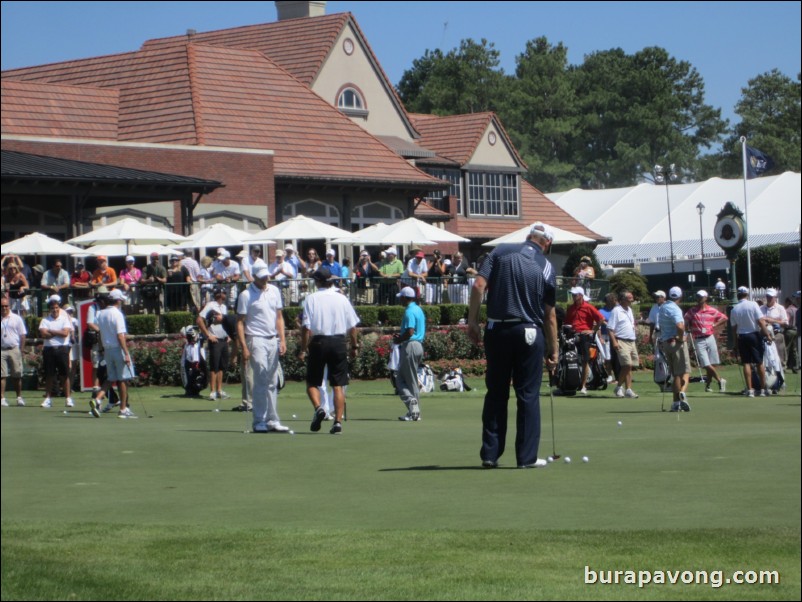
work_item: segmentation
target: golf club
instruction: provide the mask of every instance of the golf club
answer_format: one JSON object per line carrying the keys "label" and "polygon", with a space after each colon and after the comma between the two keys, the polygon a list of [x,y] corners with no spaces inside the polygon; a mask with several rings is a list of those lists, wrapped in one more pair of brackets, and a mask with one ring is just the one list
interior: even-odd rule
{"label": "golf club", "polygon": [[145,405],[143,400],[136,387],[133,385],[132,380],[127,381],[128,405],[130,409],[131,404],[132,391],[136,391],[137,402],[142,408],[144,413],[147,418],[153,418],[154,416],[149,413]]}
{"label": "golf club", "polygon": [[550,398],[551,412],[551,424],[552,434],[553,452],[552,456],[554,460],[558,459],[562,456],[556,453],[555,425],[554,414],[554,403],[553,388],[549,385]]}

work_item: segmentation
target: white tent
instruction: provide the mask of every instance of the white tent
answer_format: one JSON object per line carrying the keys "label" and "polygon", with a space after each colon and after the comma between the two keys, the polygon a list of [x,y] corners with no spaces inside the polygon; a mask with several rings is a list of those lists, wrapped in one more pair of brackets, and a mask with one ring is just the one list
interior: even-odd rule
{"label": "white tent", "polygon": [[[602,264],[632,263],[634,255],[638,262],[663,261],[670,259],[668,213],[665,185],[641,184],[635,187],[601,190],[573,190],[545,195],[590,229],[612,239],[610,244],[597,246],[596,254]],[[742,179],[729,180],[713,178],[704,182],[669,185],[668,190],[671,212],[672,235],[675,258],[692,258],[700,254],[700,221],[697,204],[704,204],[701,226],[705,257],[721,257],[723,253],[713,240],[713,230],[718,214],[727,202],[732,202],[744,212],[744,185]],[[748,218],[747,226],[751,245],[799,241],[798,227],[802,218],[802,180],[799,173],[787,172],[780,175],[747,180]]]}
{"label": "white tent", "polygon": [[[549,225],[554,235],[553,245],[565,244],[570,244],[595,243],[594,239]],[[482,246],[496,246],[506,243],[521,243],[526,240],[531,230],[531,225],[528,225],[523,228],[517,230],[511,233],[487,242]]]}
{"label": "white tent", "polygon": [[24,255],[67,255],[80,252],[80,248],[49,237],[40,233],[32,233],[18,239],[3,244],[0,253],[3,255],[11,254]]}

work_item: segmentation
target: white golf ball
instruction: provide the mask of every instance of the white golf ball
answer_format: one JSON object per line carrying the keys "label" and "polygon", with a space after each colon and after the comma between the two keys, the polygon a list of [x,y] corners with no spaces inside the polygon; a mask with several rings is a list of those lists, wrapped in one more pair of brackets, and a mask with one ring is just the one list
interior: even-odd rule
{"label": "white golf ball", "polygon": [[617,424],[619,427],[622,426],[623,422],[622,424],[622,421],[618,421]]}
{"label": "white golf ball", "polygon": [[69,411],[65,410],[64,409],[63,414],[67,415],[69,413],[67,412]]}
{"label": "white golf ball", "polygon": [[290,430],[289,433],[290,435],[294,435],[295,434],[293,430]]}
{"label": "white golf ball", "polygon": [[297,415],[295,414],[293,414],[292,417],[293,419],[297,419]]}
{"label": "white golf ball", "polygon": [[589,462],[589,458],[588,456],[584,456],[583,455],[582,460],[584,463],[588,463]]}
{"label": "white golf ball", "polygon": [[549,456],[547,459],[548,462],[550,463],[554,462],[554,458],[553,456]]}
{"label": "white golf ball", "polygon": [[570,464],[571,462],[571,458],[567,456],[566,456],[564,460],[565,463]]}

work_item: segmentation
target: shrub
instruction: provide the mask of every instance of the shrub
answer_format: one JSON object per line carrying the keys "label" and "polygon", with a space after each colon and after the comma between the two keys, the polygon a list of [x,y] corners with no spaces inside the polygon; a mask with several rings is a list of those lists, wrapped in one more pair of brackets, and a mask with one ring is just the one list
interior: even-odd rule
{"label": "shrub", "polygon": [[180,367],[180,361],[186,339],[180,336],[165,339],[161,341],[151,341],[131,339],[128,344],[131,355],[137,371],[139,385],[176,386],[182,386]]}
{"label": "shrub", "polygon": [[298,319],[301,313],[302,309],[301,307],[294,306],[292,307],[283,307],[283,314],[285,325],[285,329],[290,330],[294,329],[299,327]]}
{"label": "shrub", "polygon": [[146,335],[155,334],[157,331],[157,315],[129,315],[126,317],[128,333],[132,335]]}
{"label": "shrub", "polygon": [[165,332],[169,334],[179,333],[183,327],[187,326],[195,323],[195,317],[191,312],[185,311],[174,311],[163,314]]}
{"label": "shrub", "polygon": [[440,324],[441,314],[441,309],[439,305],[425,305],[420,307],[423,311],[426,318],[427,329]]}
{"label": "shrub", "polygon": [[384,306],[378,308],[379,314],[378,323],[383,325],[400,327],[403,317],[404,311],[404,307],[400,306]]}
{"label": "shrub", "polygon": [[467,320],[468,306],[463,304],[444,304],[439,306],[441,312],[440,325],[457,325],[461,319]]}
{"label": "shrub", "polygon": [[379,319],[379,312],[381,308],[377,306],[358,306],[354,308],[360,319],[360,327],[373,327],[378,325]]}

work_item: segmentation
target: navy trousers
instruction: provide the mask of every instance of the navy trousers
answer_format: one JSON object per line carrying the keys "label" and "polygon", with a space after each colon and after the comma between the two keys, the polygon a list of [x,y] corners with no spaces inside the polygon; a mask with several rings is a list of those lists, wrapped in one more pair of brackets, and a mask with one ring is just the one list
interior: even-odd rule
{"label": "navy trousers", "polygon": [[540,401],[540,389],[542,378],[545,343],[542,329],[528,323],[496,323],[488,324],[484,338],[487,361],[486,383],[487,389],[482,416],[483,426],[482,445],[480,456],[483,461],[496,461],[504,454],[507,430],[508,405],[511,378],[517,400],[516,438],[515,447],[517,463],[520,466],[534,463],[537,459],[541,430]]}

